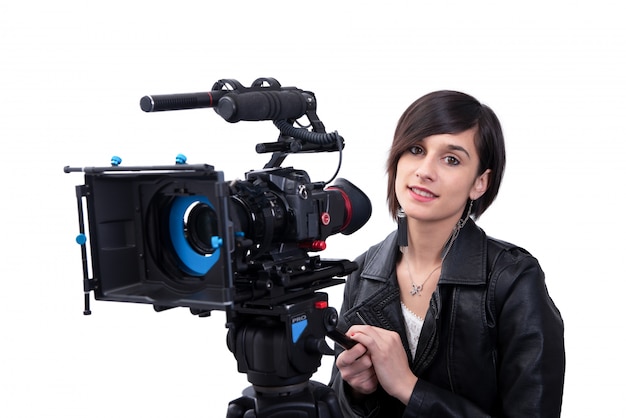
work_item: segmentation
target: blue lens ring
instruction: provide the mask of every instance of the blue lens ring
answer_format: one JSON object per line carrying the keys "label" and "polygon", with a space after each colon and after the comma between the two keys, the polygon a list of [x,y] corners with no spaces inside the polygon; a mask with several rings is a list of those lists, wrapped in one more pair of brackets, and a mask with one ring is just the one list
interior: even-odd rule
{"label": "blue lens ring", "polygon": [[[211,254],[206,255],[197,253],[191,246],[187,240],[184,229],[184,217],[186,212],[190,206],[198,202],[203,203],[214,209],[213,206],[205,196],[182,196],[175,198],[171,206],[169,220],[169,229],[170,237],[174,251],[181,263],[180,268],[187,273],[194,276],[203,276],[213,267],[220,257],[220,249],[218,248]],[[212,242],[222,242],[219,238]]]}

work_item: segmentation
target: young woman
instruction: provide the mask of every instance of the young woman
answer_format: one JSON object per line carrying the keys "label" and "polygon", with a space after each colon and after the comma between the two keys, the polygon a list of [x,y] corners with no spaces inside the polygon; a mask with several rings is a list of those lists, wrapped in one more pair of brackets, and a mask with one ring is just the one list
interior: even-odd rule
{"label": "young woman", "polygon": [[350,276],[345,287],[339,327],[358,343],[347,351],[338,346],[331,384],[338,395],[343,414],[347,417],[555,417],[560,415],[565,370],[564,331],[560,314],[547,292],[543,272],[537,260],[522,248],[487,236],[474,222],[493,202],[498,192],[505,166],[505,147],[500,123],[491,109],[467,94],[451,91],[437,91],[418,99],[404,113],[398,123],[387,163],[389,209],[398,222],[398,230],[357,258],[359,269]]}

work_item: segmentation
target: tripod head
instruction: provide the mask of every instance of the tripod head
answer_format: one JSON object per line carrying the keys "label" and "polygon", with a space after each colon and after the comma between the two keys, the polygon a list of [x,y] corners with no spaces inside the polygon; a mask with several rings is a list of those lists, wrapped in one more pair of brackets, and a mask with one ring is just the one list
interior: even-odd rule
{"label": "tripod head", "polygon": [[325,337],[336,328],[338,317],[335,309],[328,306],[327,295],[321,292],[315,292],[271,308],[261,307],[238,310],[228,334],[228,347],[234,354],[237,361],[239,372],[246,373],[251,386],[244,392],[244,396],[230,403],[227,418],[243,417],[242,413],[254,410],[256,415],[245,415],[245,417],[280,417],[279,413],[290,413],[296,416],[315,418],[329,417],[341,417],[335,395],[327,386],[309,380],[318,368],[323,355],[333,355],[334,351],[326,344]]}

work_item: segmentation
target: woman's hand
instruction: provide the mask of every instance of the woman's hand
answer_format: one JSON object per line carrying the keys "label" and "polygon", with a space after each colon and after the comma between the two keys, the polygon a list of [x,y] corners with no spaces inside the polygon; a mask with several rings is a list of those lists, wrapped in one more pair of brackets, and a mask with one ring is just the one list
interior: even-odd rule
{"label": "woman's hand", "polygon": [[[405,350],[400,337],[398,333],[367,325],[355,325],[350,328],[347,334],[356,341],[360,343],[347,352],[342,353],[337,360],[339,364],[342,355],[347,354],[347,360],[352,360],[362,351],[365,358],[360,362],[361,366],[360,370],[363,374],[367,371],[364,367],[366,363],[371,363],[373,370],[369,375],[374,376],[387,393],[398,399],[406,405],[410,399],[414,387],[418,379],[413,373],[410,368]],[[358,352],[350,353],[358,347]]]}
{"label": "woman's hand", "polygon": [[354,396],[365,395],[375,392],[378,387],[378,380],[372,364],[372,361],[365,347],[357,343],[354,347],[339,354],[336,360],[336,365],[341,374],[343,380],[352,387]]}

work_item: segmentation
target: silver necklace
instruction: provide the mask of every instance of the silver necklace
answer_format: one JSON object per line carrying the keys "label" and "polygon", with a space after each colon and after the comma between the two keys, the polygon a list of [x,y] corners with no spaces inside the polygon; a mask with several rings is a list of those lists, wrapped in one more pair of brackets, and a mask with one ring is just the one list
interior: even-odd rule
{"label": "silver necklace", "polygon": [[[431,271],[423,282],[418,286],[414,281],[411,272],[408,257],[406,260],[406,268],[411,284],[411,288],[410,293],[412,297],[416,295],[421,296],[424,286],[435,272],[442,267],[442,264],[451,248],[454,242],[458,236],[460,231],[466,223],[469,218],[473,203],[471,199],[465,217],[462,217],[456,224],[442,252],[442,262]],[[406,255],[405,251],[409,247],[402,246],[400,249],[402,253]]]}
{"label": "silver necklace", "polygon": [[429,274],[426,278],[420,285],[416,285],[414,281],[410,270],[409,263],[408,259],[407,258],[406,263],[407,272],[411,281],[411,289],[410,293],[412,297],[416,295],[421,296],[424,286],[434,273],[436,271],[441,268],[441,264],[436,267]]}

